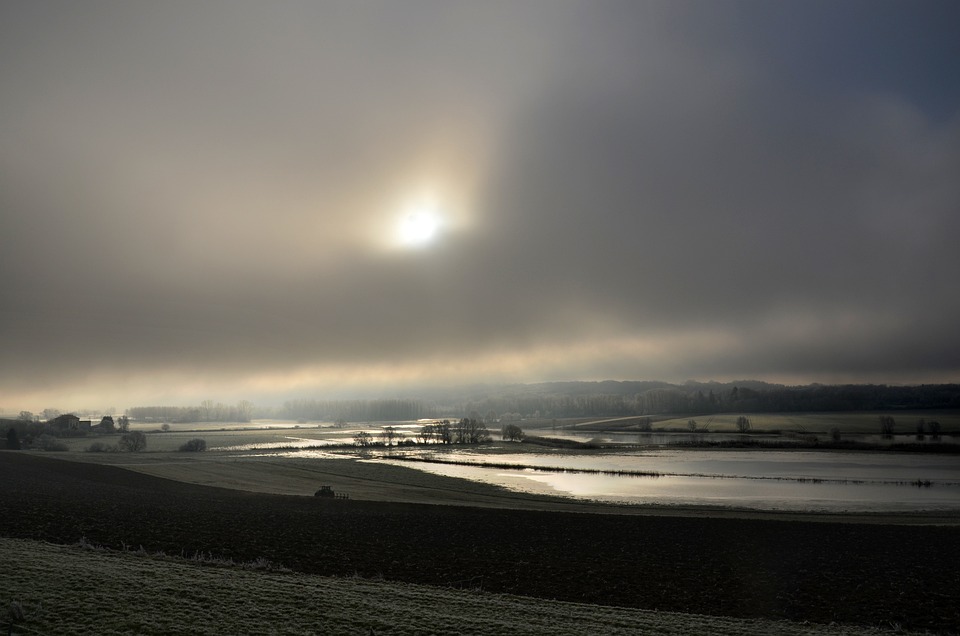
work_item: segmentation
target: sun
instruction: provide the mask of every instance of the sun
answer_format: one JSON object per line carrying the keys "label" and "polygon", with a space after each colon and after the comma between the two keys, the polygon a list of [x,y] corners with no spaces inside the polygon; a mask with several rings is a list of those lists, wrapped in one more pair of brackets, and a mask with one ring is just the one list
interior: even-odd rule
{"label": "sun", "polygon": [[428,203],[419,203],[406,210],[399,221],[397,229],[397,237],[400,244],[409,248],[423,248],[434,242],[437,237],[441,224],[441,218],[435,205]]}

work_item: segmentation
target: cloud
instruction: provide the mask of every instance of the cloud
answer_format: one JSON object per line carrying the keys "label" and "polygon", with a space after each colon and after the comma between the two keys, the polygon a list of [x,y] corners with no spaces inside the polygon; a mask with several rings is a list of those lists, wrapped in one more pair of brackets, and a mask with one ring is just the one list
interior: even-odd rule
{"label": "cloud", "polygon": [[[163,4],[144,8],[103,1],[80,7],[40,2],[4,7],[0,166],[3,367],[3,407],[25,401],[93,404],[258,396],[267,399],[349,387],[387,390],[479,380],[757,378],[808,381],[841,378],[899,381],[957,379],[958,255],[950,243],[960,229],[960,111],[943,107],[957,87],[949,74],[923,68],[944,89],[914,89],[901,71],[840,83],[841,68],[821,82],[796,56],[797,39],[775,37],[793,13],[839,58],[844,40],[815,31],[816,20],[834,14],[829,6],[792,5],[777,11],[744,12],[745,4],[525,3],[362,5]],[[399,250],[392,232],[411,200],[435,199],[446,226],[429,249]],[[865,60],[887,45],[869,27],[855,34]],[[923,35],[946,41],[912,17],[901,48]],[[836,33],[854,33],[858,26],[842,18]]]}

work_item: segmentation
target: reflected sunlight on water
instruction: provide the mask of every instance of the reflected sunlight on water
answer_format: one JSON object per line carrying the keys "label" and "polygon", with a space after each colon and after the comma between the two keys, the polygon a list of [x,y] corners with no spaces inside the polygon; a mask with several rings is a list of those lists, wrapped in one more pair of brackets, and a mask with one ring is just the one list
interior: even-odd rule
{"label": "reflected sunlight on water", "polygon": [[[445,476],[466,478],[529,493],[567,496],[581,499],[638,504],[717,506],[769,510],[849,512],[875,512],[960,510],[960,469],[953,457],[907,454],[798,451],[665,451],[603,455],[568,455],[560,453],[497,455],[458,451],[434,454],[446,461],[497,463],[497,468],[407,461],[386,458],[379,460]],[[660,476],[644,476],[567,472],[561,470],[648,471]],[[929,480],[932,485],[927,487],[914,485],[917,480]]]}

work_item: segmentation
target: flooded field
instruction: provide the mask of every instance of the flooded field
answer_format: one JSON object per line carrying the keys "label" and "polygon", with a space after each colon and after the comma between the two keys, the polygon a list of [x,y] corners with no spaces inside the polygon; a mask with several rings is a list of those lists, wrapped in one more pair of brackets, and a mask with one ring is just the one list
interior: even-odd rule
{"label": "flooded field", "polygon": [[579,499],[637,504],[728,507],[767,510],[841,512],[960,511],[960,467],[955,457],[911,454],[798,451],[760,451],[660,450],[612,454],[582,454],[552,453],[493,455],[467,452],[420,454],[411,461],[386,457],[380,460],[447,476],[458,477],[499,485],[516,491],[567,496]]}
{"label": "flooded field", "polygon": [[[803,441],[797,436],[761,431],[746,436],[751,440],[780,445],[757,449],[693,448],[690,443],[737,441],[745,437],[727,430],[707,433],[670,431],[635,432],[597,431],[544,427],[532,432],[543,437],[624,445],[619,449],[552,448],[499,442],[473,447],[422,444],[388,450],[382,446],[362,450],[352,447],[354,436],[364,430],[375,440],[384,427],[391,426],[399,440],[414,440],[423,421],[356,424],[339,428],[330,423],[301,424],[289,421],[261,420],[247,423],[171,425],[163,432],[156,426],[148,430],[148,453],[175,451],[185,442],[198,436],[208,442],[203,464],[270,462],[273,471],[284,471],[278,464],[301,463],[333,458],[392,466],[501,487],[516,492],[622,504],[820,512],[901,512],[960,511],[960,458],[950,454],[874,451],[792,449],[789,443]],[[889,439],[864,431],[844,434],[844,439],[880,445],[915,441],[913,435],[900,434]],[[80,438],[67,440],[71,451],[82,451],[91,441]],[[945,433],[938,441],[927,436],[925,444],[952,443],[958,436]],[[86,454],[85,459],[128,463],[130,458],[112,457],[95,458]],[[825,437],[824,433],[806,433],[805,439]],[[270,483],[273,490],[284,491],[283,483]],[[257,476],[249,474],[244,484]],[[161,461],[153,455],[149,463]]]}

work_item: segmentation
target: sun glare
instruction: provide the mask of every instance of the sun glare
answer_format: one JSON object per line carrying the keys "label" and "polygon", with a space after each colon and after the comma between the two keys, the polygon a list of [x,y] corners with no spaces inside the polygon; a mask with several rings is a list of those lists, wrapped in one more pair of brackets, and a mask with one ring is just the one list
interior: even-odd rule
{"label": "sun glare", "polygon": [[398,238],[401,244],[410,248],[423,248],[434,241],[440,228],[440,217],[434,204],[418,204],[407,210],[399,221],[398,230]]}

